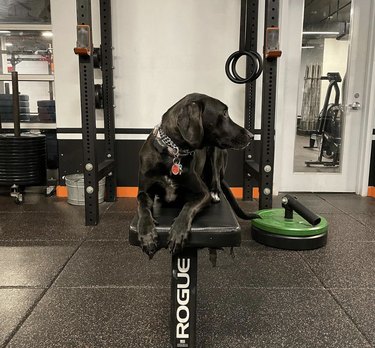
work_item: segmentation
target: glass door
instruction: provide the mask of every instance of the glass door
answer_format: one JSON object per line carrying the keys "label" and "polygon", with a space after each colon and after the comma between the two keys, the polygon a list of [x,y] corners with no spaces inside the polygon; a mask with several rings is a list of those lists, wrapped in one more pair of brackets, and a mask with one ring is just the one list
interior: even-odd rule
{"label": "glass door", "polygon": [[284,59],[280,63],[282,72],[279,77],[278,109],[276,131],[276,177],[276,191],[355,192],[358,181],[358,168],[362,165],[360,156],[362,127],[367,124],[363,106],[366,102],[365,89],[367,66],[371,5],[370,1],[331,0],[307,0],[303,2],[296,0],[290,0],[283,7],[283,20],[281,25]]}

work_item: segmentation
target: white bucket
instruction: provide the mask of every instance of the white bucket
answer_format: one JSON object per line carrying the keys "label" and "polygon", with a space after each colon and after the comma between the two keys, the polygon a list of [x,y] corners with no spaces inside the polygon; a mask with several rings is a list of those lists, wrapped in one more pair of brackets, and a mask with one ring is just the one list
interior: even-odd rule
{"label": "white bucket", "polygon": [[[65,181],[67,188],[68,193],[68,197],[67,202],[73,205],[84,205],[85,203],[84,174],[72,174],[65,176]],[[100,204],[104,201],[105,187],[105,177],[99,181],[99,187],[98,198]]]}

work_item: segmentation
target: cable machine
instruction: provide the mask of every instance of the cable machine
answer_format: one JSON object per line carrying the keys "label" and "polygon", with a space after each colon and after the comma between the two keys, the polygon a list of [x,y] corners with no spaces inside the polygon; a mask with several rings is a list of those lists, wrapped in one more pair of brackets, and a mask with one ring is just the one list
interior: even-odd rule
{"label": "cable machine", "polygon": [[[106,177],[106,191],[105,200],[110,201],[116,201],[115,136],[114,111],[112,39],[111,16],[111,0],[100,0],[101,48],[94,48],[92,38],[91,0],[77,0],[77,46],[73,49],[79,58],[81,97],[82,134],[83,146],[83,162],[85,197],[85,225],[96,225],[99,221],[98,184],[101,178]],[[105,158],[101,161],[98,160],[97,151],[96,128],[95,107],[103,107],[104,117]],[[94,68],[102,70],[102,85],[94,85]]]}

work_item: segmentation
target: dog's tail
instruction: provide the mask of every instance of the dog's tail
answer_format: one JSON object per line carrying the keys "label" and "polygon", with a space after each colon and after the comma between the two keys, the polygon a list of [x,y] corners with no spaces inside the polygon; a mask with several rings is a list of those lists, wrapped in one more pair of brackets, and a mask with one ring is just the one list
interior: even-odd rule
{"label": "dog's tail", "polygon": [[221,182],[221,187],[224,194],[231,206],[237,216],[242,219],[246,220],[250,220],[258,218],[260,218],[260,216],[254,213],[248,213],[244,212],[240,206],[239,206],[237,201],[235,197],[234,197],[230,188],[228,184],[223,180]]}

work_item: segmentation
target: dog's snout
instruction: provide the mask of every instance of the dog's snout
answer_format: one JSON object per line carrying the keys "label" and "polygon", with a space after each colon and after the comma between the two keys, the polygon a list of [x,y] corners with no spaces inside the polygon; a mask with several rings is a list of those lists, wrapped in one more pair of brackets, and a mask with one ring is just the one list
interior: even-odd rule
{"label": "dog's snout", "polygon": [[252,140],[254,139],[254,135],[249,131],[245,129],[246,132],[250,142]]}
{"label": "dog's snout", "polygon": [[248,143],[245,145],[248,145],[251,141],[252,140],[254,139],[254,135],[248,130],[244,128],[243,127],[242,134],[243,139],[244,137],[244,142]]}

